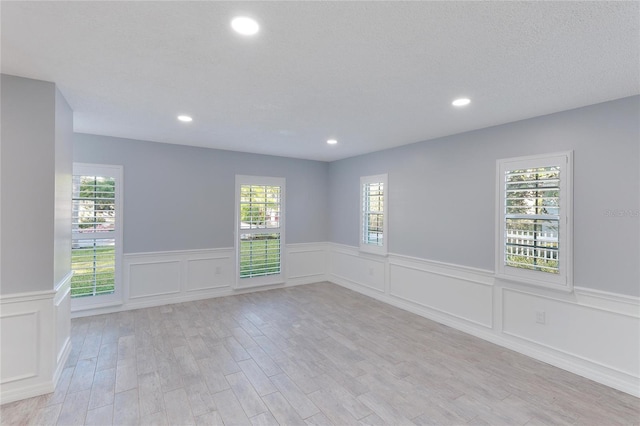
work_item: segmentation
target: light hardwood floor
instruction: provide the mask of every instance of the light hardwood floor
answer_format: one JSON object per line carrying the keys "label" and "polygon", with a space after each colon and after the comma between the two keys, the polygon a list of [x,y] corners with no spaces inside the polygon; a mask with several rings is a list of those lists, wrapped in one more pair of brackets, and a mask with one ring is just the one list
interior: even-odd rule
{"label": "light hardwood floor", "polygon": [[72,352],[55,393],[1,406],[1,424],[116,425],[150,424],[257,425],[332,425],[475,424],[510,425],[566,424],[602,425],[640,424],[640,403],[639,399],[329,283],[317,284],[76,319],[72,321]]}

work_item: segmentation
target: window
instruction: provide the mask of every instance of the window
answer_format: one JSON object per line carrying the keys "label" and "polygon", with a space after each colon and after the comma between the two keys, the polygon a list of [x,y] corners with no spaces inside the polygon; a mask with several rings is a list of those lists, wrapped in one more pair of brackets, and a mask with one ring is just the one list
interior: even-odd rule
{"label": "window", "polygon": [[71,297],[75,307],[121,301],[120,279],[121,239],[121,208],[120,203],[122,166],[112,166],[85,164],[74,164],[72,184],[72,267],[74,274],[71,281]]}
{"label": "window", "polygon": [[284,206],[285,178],[278,178],[243,176],[236,176],[236,231],[237,287],[241,288],[275,284],[284,282],[283,275],[284,231]]}
{"label": "window", "polygon": [[498,160],[498,202],[496,270],[498,277],[570,291],[572,286],[572,152]]}
{"label": "window", "polygon": [[387,226],[388,220],[386,196],[387,186],[387,174],[373,176],[361,177],[360,184],[360,204],[361,208],[360,223],[360,250],[376,254],[387,255],[387,243],[388,237]]}

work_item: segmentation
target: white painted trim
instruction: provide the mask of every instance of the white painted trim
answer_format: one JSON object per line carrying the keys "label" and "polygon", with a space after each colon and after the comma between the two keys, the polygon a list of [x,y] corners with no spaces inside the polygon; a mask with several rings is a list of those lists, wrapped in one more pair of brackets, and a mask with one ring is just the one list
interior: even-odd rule
{"label": "white painted trim", "polygon": [[[235,269],[235,252],[233,247],[175,251],[128,253],[124,255],[123,283],[125,298],[122,303],[107,303],[80,310],[73,310],[72,314],[74,318],[184,302],[246,293],[274,288],[307,284],[326,280],[326,272],[327,242],[301,243],[287,245],[284,251],[291,256],[291,265],[286,272],[297,272],[288,276],[280,282],[264,286],[238,289],[233,288]],[[152,267],[168,263],[177,264],[175,269],[180,271],[179,283],[175,283],[177,291],[131,295],[131,286],[136,284],[131,282],[130,268],[139,265]],[[189,270],[195,265],[193,261],[210,260],[220,267],[220,274],[216,275],[214,268],[211,276],[202,276],[203,272]],[[210,280],[206,287],[196,288],[189,288],[189,280],[192,273],[191,278],[197,281],[201,278]]]}
{"label": "white painted trim", "polygon": [[114,195],[115,205],[115,222],[113,232],[104,232],[83,236],[72,234],[72,239],[74,242],[82,239],[103,238],[113,239],[115,244],[114,287],[114,292],[110,294],[105,294],[93,297],[82,297],[71,299],[72,310],[79,310],[88,309],[110,302],[115,303],[122,302],[124,297],[123,282],[123,248],[124,208],[123,204],[124,198],[124,169],[123,165],[118,165],[91,163],[79,163],[73,162],[73,176],[107,176],[115,178],[115,191]]}
{"label": "white painted trim", "polygon": [[48,290],[44,291],[26,292],[20,293],[6,294],[0,295],[0,305],[15,303],[22,303],[34,301],[51,299],[56,292],[53,290]]}
{"label": "white painted trim", "polygon": [[447,277],[463,280],[470,282],[487,286],[494,286],[494,281],[493,272],[474,268],[458,266],[451,264],[427,260],[423,260],[418,258],[394,254],[389,254],[389,264],[401,266]]}
{"label": "white painted trim", "polygon": [[[298,284],[305,284],[322,281],[326,281],[327,261],[327,243],[302,243],[288,244],[286,248],[289,267],[287,270],[286,282],[289,286],[294,282]],[[300,265],[296,255],[300,255],[313,256],[314,266],[317,262],[320,267],[320,272],[317,269],[309,270],[309,265]],[[293,273],[301,268],[304,272]]]}
{"label": "white painted trim", "polygon": [[[287,275],[286,224],[287,219],[286,204],[286,177],[278,177],[242,175],[236,174],[235,179],[234,231],[235,277],[233,284],[234,289],[245,289],[259,287],[278,285],[284,283]],[[242,234],[251,234],[254,233],[275,233],[279,234],[280,247],[280,272],[277,274],[255,277],[246,277],[241,279],[240,274],[240,240]],[[241,185],[254,185],[275,186],[280,187],[280,200],[279,223],[279,228],[241,229]]]}
{"label": "white painted trim", "polygon": [[[640,298],[578,287],[570,294],[543,288],[505,283],[495,279],[492,271],[461,266],[396,254],[383,257],[360,252],[358,247],[323,242],[286,245],[286,252],[291,255],[290,275],[282,285],[238,290],[229,285],[200,290],[187,291],[183,283],[179,294],[143,297],[125,301],[122,305],[74,313],[74,316],[83,316],[233,295],[322,281],[329,281],[491,342],[615,388],[633,395],[640,396],[640,379],[626,366],[599,361],[588,353],[575,353],[550,346],[527,335],[517,337],[511,333],[514,327],[503,327],[508,318],[503,317],[505,309],[504,291],[524,293],[556,303],[571,309],[579,309],[582,314],[602,315],[607,318],[618,318],[626,324],[640,324],[640,317],[637,313],[640,303]],[[440,306],[430,307],[420,301],[399,297],[395,293],[397,285],[390,280],[395,276],[389,272],[393,266],[424,273],[424,280],[444,280],[442,285],[459,285],[460,309],[473,308],[473,296],[464,293],[464,288],[474,289],[482,294],[491,293],[490,301],[484,298],[484,306],[491,312],[480,321],[476,321],[477,315],[444,310]],[[127,262],[135,263],[144,262],[151,264],[160,259],[185,261],[204,258],[221,259],[229,262],[229,268],[234,269],[233,248],[223,248],[124,255]],[[332,257],[337,254],[350,256],[343,267],[356,267],[361,260],[359,275],[341,276],[333,271]],[[368,270],[370,265],[375,268],[375,275],[369,275]],[[624,341],[617,341],[620,347],[626,347]]]}
{"label": "white painted trim", "polygon": [[633,316],[640,319],[640,297],[635,297],[597,290],[575,286],[574,290],[576,297],[578,303],[585,306],[591,306],[600,309],[620,314]]}
{"label": "white painted trim", "polygon": [[[385,273],[385,292],[374,289],[357,279],[348,279],[334,272],[330,262],[327,280],[337,284],[483,339],[630,394],[640,397],[640,375],[634,373],[631,364],[617,365],[596,359],[591,353],[577,353],[552,346],[529,336],[517,336],[505,329],[505,302],[502,292],[509,291],[529,294],[533,297],[544,299],[569,309],[577,309],[584,315],[590,316],[589,312],[612,321],[617,318],[629,327],[637,327],[640,331],[640,298],[594,290],[576,286],[573,293],[558,292],[552,289],[509,283],[496,279],[492,271],[484,270],[394,254],[384,258],[364,254],[355,247],[340,244],[328,243],[328,253],[337,253],[356,257],[369,261],[382,260],[387,266],[386,271],[393,265],[426,273],[425,277],[444,277],[462,283],[466,282],[491,291],[491,325],[475,322],[454,313],[436,309],[418,301],[393,295],[392,274]],[[637,351],[633,341],[633,336],[629,339],[617,339],[617,345],[627,351]],[[582,339],[589,339],[586,332]],[[464,298],[465,294],[458,296]]]}
{"label": "white painted trim", "polygon": [[[355,247],[340,245],[330,248],[329,263],[329,276],[336,280],[356,286],[362,289],[366,289],[366,294],[370,294],[370,292],[379,293],[385,293],[387,289],[386,283],[388,279],[388,257],[380,256],[362,251]],[[363,268],[363,263],[356,264],[355,262],[349,265],[349,271],[360,276],[350,277],[336,272],[334,254],[339,254],[352,257],[360,261],[367,262],[370,264]],[[382,285],[376,285],[375,281],[380,281],[380,276],[375,277],[376,267],[379,271],[381,267],[383,271],[383,280]],[[368,270],[368,274],[361,271],[364,269]]]}
{"label": "white painted trim", "polygon": [[[34,307],[32,308],[0,316],[0,321],[5,324],[9,319],[18,318],[33,317],[33,321],[35,325],[35,330],[31,333],[26,333],[21,336],[23,344],[25,342],[32,341],[35,347],[33,351],[24,351],[25,355],[35,355],[35,359],[31,366],[30,370],[26,372],[12,376],[4,376],[0,377],[0,385],[5,386],[10,383],[22,381],[32,378],[37,378],[40,368],[41,361],[39,358],[41,354],[41,347],[40,343],[42,332],[42,322],[40,314],[40,309]],[[5,344],[8,347],[15,345]],[[3,358],[7,358],[3,353]]]}
{"label": "white painted trim", "polygon": [[[382,256],[386,256],[388,251],[388,240],[389,236],[388,231],[389,216],[388,201],[388,195],[389,191],[388,182],[388,174],[384,172],[384,174],[365,176],[360,177],[359,216],[359,248],[361,252]],[[367,184],[375,184],[378,183],[383,183],[383,242],[382,246],[365,243],[364,232],[364,213],[363,209],[364,199],[364,186]]]}
{"label": "white painted trim", "polygon": [[[244,294],[261,291],[265,291],[276,288],[290,287],[320,282],[316,279],[308,280],[295,278],[283,284],[255,287],[244,289],[234,289],[229,286],[201,292],[192,292],[164,298],[151,298],[143,300],[137,300],[117,306],[105,307],[88,311],[81,311],[73,312],[73,318],[77,318],[119,312],[138,309],[161,306],[179,303]],[[325,279],[320,281],[327,281]]]}
{"label": "white painted trim", "polygon": [[43,382],[19,387],[14,389],[6,389],[4,386],[0,394],[0,404],[4,404],[45,394],[53,392],[55,388],[52,382]]}
{"label": "white painted trim", "polygon": [[85,316],[85,315],[78,314],[82,312],[87,312],[87,315],[96,315],[91,312],[98,312],[98,310],[103,309],[109,307],[122,306],[124,302],[116,301],[110,301],[112,302],[99,303],[86,306],[78,307],[71,307],[71,314],[72,312],[71,319],[80,316]]}
{"label": "white painted trim", "polygon": [[54,351],[55,357],[54,361],[53,386],[56,386],[64,368],[71,351],[70,321],[71,315],[70,309],[71,303],[71,280],[73,276],[73,272],[71,269],[60,282],[56,286],[56,293],[53,300],[54,328]]}
{"label": "white painted trim", "polygon": [[126,259],[126,258],[130,258],[155,257],[166,256],[189,256],[206,255],[204,256],[214,255],[217,253],[221,253],[225,254],[230,251],[233,251],[233,246],[228,248],[209,248],[199,249],[177,250],[166,251],[146,252],[140,252],[126,253],[122,256]]}
{"label": "white painted trim", "polygon": [[[509,282],[548,288],[553,290],[571,293],[574,285],[573,278],[573,150],[553,153],[534,155],[496,160],[496,199],[495,222],[495,272],[496,278]],[[503,261],[504,257],[504,222],[505,216],[501,208],[505,205],[504,194],[504,171],[536,167],[556,166],[561,165],[560,191],[559,192],[561,199],[559,214],[560,226],[559,242],[561,249],[558,253],[560,269],[558,274],[553,274],[507,266]]]}
{"label": "white painted trim", "polygon": [[[439,313],[459,319],[489,329],[493,328],[493,299],[492,295],[493,275],[484,271],[474,270],[467,268],[457,268],[453,265],[426,261],[410,257],[397,255],[389,257],[389,269],[401,268],[422,273],[424,280],[435,281],[446,281],[431,291],[431,296],[422,300],[413,300],[396,292],[394,288],[396,284],[389,281],[388,290],[388,295]],[[472,291],[475,296],[468,299],[466,303],[479,307],[486,317],[482,320],[482,312],[465,311],[464,304],[459,302],[465,302],[464,297],[460,297],[452,303],[448,293],[456,290],[455,285],[462,295],[468,294],[464,289]],[[459,305],[462,311],[445,310],[442,306],[448,304]],[[484,306],[481,304],[483,296],[486,298]],[[442,277],[437,280],[431,278]]]}
{"label": "white painted trim", "polygon": [[410,301],[372,290],[363,286],[353,285],[350,281],[341,279],[333,275],[329,275],[329,281],[341,286],[366,295],[375,299],[389,304],[407,311],[467,333],[487,340],[490,334],[487,334],[485,327],[479,327],[474,323],[467,321],[462,321],[458,318]]}
{"label": "white painted trim", "polygon": [[[503,321],[502,328],[502,333],[518,338],[555,351],[559,351],[565,354],[582,360],[592,364],[599,364],[607,368],[622,374],[633,376],[633,373],[619,368],[613,365],[608,365],[604,363],[596,361],[586,356],[580,354],[559,349],[536,339],[517,333],[507,331]],[[565,304],[571,304],[571,302],[565,300],[561,300],[529,292],[508,288],[502,288],[503,298],[502,296],[503,306],[503,312],[504,310],[505,292],[517,293],[535,298],[544,299]],[[609,311],[607,311],[615,315],[625,315]],[[598,308],[586,307],[588,309],[598,310]]]}
{"label": "white painted trim", "polygon": [[[56,291],[41,291],[0,296],[2,307],[0,314],[0,328],[3,328],[2,339],[2,349],[3,367],[0,376],[0,403],[2,404],[53,392],[69,356],[71,348],[69,332],[70,328],[70,311],[69,307],[70,295],[70,284],[72,273],[68,273],[55,285]],[[7,330],[15,330],[19,328],[19,333],[6,333]],[[25,348],[29,351],[28,356],[22,356],[26,355]],[[21,316],[26,322],[20,323]]]}
{"label": "white painted trim", "polygon": [[[492,278],[495,276],[494,271],[490,270],[466,266],[460,265],[439,261],[426,259],[394,253],[389,253],[389,261],[398,260],[412,261],[435,268],[445,268],[456,272],[463,271],[486,276]],[[342,246],[346,248],[350,246]]]}
{"label": "white painted trim", "polygon": [[67,297],[70,293],[70,288],[71,280],[75,272],[71,270],[67,273],[59,283],[55,286],[54,304],[58,305],[63,298]]}

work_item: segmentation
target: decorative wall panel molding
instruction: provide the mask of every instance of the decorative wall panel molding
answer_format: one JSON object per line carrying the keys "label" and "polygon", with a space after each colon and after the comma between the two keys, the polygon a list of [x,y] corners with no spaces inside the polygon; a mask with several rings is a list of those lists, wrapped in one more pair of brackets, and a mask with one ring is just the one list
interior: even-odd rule
{"label": "decorative wall panel molding", "polygon": [[394,254],[376,257],[360,252],[357,247],[329,244],[328,280],[337,284],[540,360],[636,396],[640,395],[640,299],[576,286],[571,294],[496,280],[492,271],[483,270]]}

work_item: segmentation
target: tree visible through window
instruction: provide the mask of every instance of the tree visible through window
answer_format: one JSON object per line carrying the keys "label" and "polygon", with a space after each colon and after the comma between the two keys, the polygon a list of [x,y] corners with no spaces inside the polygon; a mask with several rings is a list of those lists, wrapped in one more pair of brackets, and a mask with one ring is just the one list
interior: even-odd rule
{"label": "tree visible through window", "polygon": [[498,218],[498,250],[496,254],[498,275],[513,278],[525,282],[567,288],[571,288],[572,263],[571,254],[571,218],[572,198],[571,193],[572,171],[572,152],[557,154],[498,160],[498,189],[499,193]]}
{"label": "tree visible through window", "polygon": [[506,239],[505,262],[507,266],[534,270],[556,274],[559,273],[559,262],[558,251],[559,247],[560,217],[559,193],[560,189],[560,168],[555,166],[505,171],[505,224]]}

